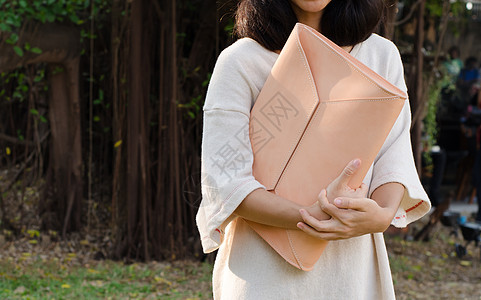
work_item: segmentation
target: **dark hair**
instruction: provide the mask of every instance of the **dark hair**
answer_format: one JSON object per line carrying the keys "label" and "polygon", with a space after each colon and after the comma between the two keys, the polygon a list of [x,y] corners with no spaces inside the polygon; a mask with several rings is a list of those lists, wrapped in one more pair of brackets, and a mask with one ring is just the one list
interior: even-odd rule
{"label": "dark hair", "polygon": [[[282,49],[295,24],[298,20],[293,10],[289,0],[241,0],[237,8],[236,17],[235,31],[239,38],[249,37],[255,40],[269,50],[273,51]],[[382,17],[384,4],[382,0],[332,0],[324,9],[320,25],[321,33],[340,46],[347,46],[354,45],[367,39],[375,29]]]}
{"label": "dark hair", "polygon": [[472,67],[475,68],[477,63],[477,58],[473,56],[468,57],[465,61],[465,68],[467,69]]}
{"label": "dark hair", "polygon": [[453,53],[456,52],[458,57],[460,55],[460,51],[459,47],[455,46],[451,46],[448,51],[448,53],[451,57],[451,58],[453,57]]}

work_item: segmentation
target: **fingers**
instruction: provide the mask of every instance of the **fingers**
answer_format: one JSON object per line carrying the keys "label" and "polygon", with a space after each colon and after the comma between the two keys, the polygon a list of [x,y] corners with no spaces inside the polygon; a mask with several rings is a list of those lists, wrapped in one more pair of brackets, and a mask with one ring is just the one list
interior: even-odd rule
{"label": "fingers", "polygon": [[360,159],[355,159],[351,161],[350,161],[344,169],[338,178],[340,183],[343,184],[347,185],[350,179],[356,172],[359,168],[361,164],[361,163]]}
{"label": "fingers", "polygon": [[377,206],[376,202],[374,200],[367,198],[357,198],[341,197],[337,197],[333,202],[336,207],[340,209],[348,209],[357,211],[361,212],[365,212],[367,211],[375,205]]}
{"label": "fingers", "polygon": [[353,236],[349,229],[341,224],[335,219],[329,219],[331,220],[320,221],[318,225],[318,229],[312,227],[305,223],[301,222],[298,223],[297,226],[299,229],[311,236],[319,239],[330,240],[336,240],[349,238]]}
{"label": "fingers", "polygon": [[360,187],[356,189],[356,193],[358,193],[362,196],[360,197],[367,197],[368,193],[368,186],[366,184],[362,183]]}
{"label": "fingers", "polygon": [[301,229],[303,225],[311,228],[315,231],[320,232],[326,231],[324,232],[336,232],[340,230],[339,221],[337,220],[332,218],[327,220],[319,220],[310,215],[308,212],[301,208],[300,213],[302,218],[304,222],[298,222],[297,227]]}
{"label": "fingers", "polygon": [[335,198],[340,197],[360,198],[366,198],[368,194],[368,187],[363,182],[358,188],[345,191],[344,192],[333,197],[334,199],[329,198],[331,203],[332,203]]}
{"label": "fingers", "polygon": [[[299,211],[304,222],[315,229],[320,228],[320,223],[322,222],[311,215],[304,209],[300,209]],[[299,222],[298,225],[299,229],[300,228],[299,226]],[[301,221],[300,223],[302,223]]]}
{"label": "fingers", "polygon": [[[333,232],[326,232],[318,231],[313,228],[302,222],[299,222],[297,225],[298,228],[307,234],[315,238],[326,240],[337,240],[346,238],[346,237],[343,233]],[[329,222],[330,220],[328,221],[321,221],[324,222]]]}
{"label": "fingers", "polygon": [[343,211],[334,205],[330,203],[327,197],[327,193],[325,189],[323,189],[319,195],[318,200],[320,206],[322,210],[323,211],[332,217],[334,217],[339,218]]}
{"label": "fingers", "polygon": [[362,205],[363,199],[361,198],[355,198],[339,197],[334,200],[334,204],[337,208],[348,209],[359,210],[363,210],[364,206]]}
{"label": "fingers", "polygon": [[357,236],[359,222],[366,218],[363,207],[370,207],[370,199],[364,198],[356,198],[340,197],[335,199],[335,205],[328,202],[326,190],[322,190],[318,197],[321,209],[326,213],[332,217],[328,220],[319,220],[312,216],[305,210],[301,208],[300,212],[303,222],[298,222],[297,227],[306,233],[316,238],[328,240],[337,240]]}

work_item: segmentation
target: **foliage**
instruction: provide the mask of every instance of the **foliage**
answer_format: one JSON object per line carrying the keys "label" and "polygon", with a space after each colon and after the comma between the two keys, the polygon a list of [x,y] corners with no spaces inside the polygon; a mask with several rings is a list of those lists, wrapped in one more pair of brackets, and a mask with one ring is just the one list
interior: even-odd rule
{"label": "foliage", "polygon": [[[426,3],[426,8],[428,12],[428,15],[434,17],[438,17],[438,18],[442,17],[443,11],[443,1],[435,0],[427,0]],[[459,16],[466,11],[465,7],[465,3],[466,2],[457,0],[455,1],[451,1],[450,7],[450,11],[453,16]]]}
{"label": "foliage", "polygon": [[[202,109],[204,93],[193,96],[193,97],[190,98],[190,101],[184,104],[185,103],[180,103],[179,102],[178,107],[184,109],[185,111],[184,116],[185,116],[191,119],[195,119],[199,117],[199,116],[202,111]],[[203,88],[203,92],[207,87],[210,81],[211,75],[211,73],[208,73],[206,79],[202,82],[201,87]],[[199,68],[195,68],[197,69],[194,69],[193,73],[197,73]],[[183,76],[186,78],[190,77],[184,72]]]}
{"label": "foliage", "polygon": [[[466,25],[467,21],[469,17],[470,13],[466,8],[466,1],[455,0],[450,2],[450,8],[449,12],[450,16],[450,26],[447,28],[456,35],[459,35],[460,31],[461,25]],[[443,10],[443,1],[435,0],[427,0],[426,5],[426,9],[429,16],[438,19],[442,18]]]}
{"label": "foliage", "polygon": [[[0,92],[0,99],[4,98],[4,99],[8,101],[17,100],[23,102],[27,97],[27,93],[29,89],[26,74],[20,68],[14,71],[9,73],[4,72],[0,73],[0,86],[4,87]],[[5,87],[10,85],[11,83],[14,87],[12,92],[7,94]],[[44,72],[41,73],[44,74]]]}
{"label": "foliage", "polygon": [[[0,32],[10,36],[4,40],[6,43],[12,45],[16,54],[20,56],[24,56],[25,51],[37,54],[41,54],[42,50],[27,43],[23,45],[18,44],[21,33],[22,26],[31,21],[46,23],[62,22],[69,21],[77,25],[85,23],[85,16],[91,15],[88,11],[90,4],[90,0],[85,1],[83,0],[0,0]],[[108,1],[104,0],[95,0],[94,5],[94,16],[102,8],[107,5]]]}
{"label": "foliage", "polygon": [[438,127],[437,120],[437,116],[438,108],[441,97],[441,91],[446,85],[449,81],[449,77],[438,72],[433,76],[436,76],[432,84],[428,87],[427,100],[427,108],[426,115],[423,121],[424,123],[425,147],[426,151],[423,152],[425,162],[428,166],[432,164],[431,149],[437,142]]}
{"label": "foliage", "polygon": [[[447,74],[443,74],[440,70],[438,66],[431,66],[435,68],[430,68],[426,71],[431,74],[424,74],[425,82],[430,82],[429,86],[425,87],[427,89],[426,98],[426,114],[423,120],[424,127],[423,131],[425,143],[424,146],[426,151],[423,152],[423,156],[426,166],[432,166],[431,150],[437,141],[437,126],[438,128],[437,119],[438,110],[442,89],[446,87],[453,88],[451,81]],[[448,16],[443,16],[444,13],[448,13],[451,19],[461,20],[466,19],[467,14],[464,1],[450,1],[449,7],[449,11],[445,12],[445,1],[433,0],[426,0],[426,16],[438,23],[437,27],[438,31],[442,29],[440,25],[441,19]],[[447,28],[453,30],[457,30],[457,26],[452,26],[449,21]],[[434,56],[442,54],[440,53],[432,53]],[[438,38],[441,33],[437,32]]]}
{"label": "foliage", "polygon": [[[32,140],[32,126],[28,127],[31,120],[37,124],[48,124],[47,113],[39,103],[47,97],[48,87],[48,82],[46,77],[44,64],[40,64],[35,67],[18,68],[10,72],[0,72],[0,106],[3,108],[0,111],[0,119],[5,120],[2,125],[2,133],[7,134],[21,142],[28,140]],[[6,144],[2,141],[0,145],[0,165],[3,160],[9,163],[15,164],[17,155],[24,149],[14,144]],[[4,182],[8,182],[11,179],[3,178]],[[30,96],[35,94],[35,98]]]}
{"label": "foliage", "polygon": [[79,24],[82,22],[78,16],[77,11],[88,8],[90,1],[74,0],[62,0],[58,1],[54,0],[39,0],[35,1],[19,0],[0,0],[0,6],[2,10],[0,14],[1,19],[0,28],[3,31],[13,31],[14,28],[20,28],[23,22],[27,20],[36,20],[44,23],[48,22],[52,23],[56,21],[63,21],[66,19],[70,19],[74,23]]}
{"label": "foliage", "polygon": [[[33,20],[43,23],[63,22],[68,20],[75,24],[80,25],[84,23],[85,12],[90,6],[91,0],[0,0],[0,30],[5,31],[12,32],[21,27],[27,21]],[[94,15],[110,2],[106,0],[94,0]]]}

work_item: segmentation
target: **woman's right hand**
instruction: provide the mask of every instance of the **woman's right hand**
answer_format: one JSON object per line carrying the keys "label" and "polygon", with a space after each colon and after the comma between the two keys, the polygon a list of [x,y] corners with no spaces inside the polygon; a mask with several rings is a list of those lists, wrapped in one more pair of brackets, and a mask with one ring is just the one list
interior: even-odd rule
{"label": "woman's right hand", "polygon": [[[348,184],[351,178],[359,168],[360,164],[361,163],[359,159],[354,159],[346,165],[346,166],[338,177],[330,183],[326,189],[329,202],[333,203],[334,199],[339,197],[358,198],[362,198],[366,197],[367,193],[367,187],[364,183],[356,189],[352,189]],[[323,211],[318,200],[312,205],[304,208],[310,215],[319,220],[327,220],[331,218],[329,214]]]}

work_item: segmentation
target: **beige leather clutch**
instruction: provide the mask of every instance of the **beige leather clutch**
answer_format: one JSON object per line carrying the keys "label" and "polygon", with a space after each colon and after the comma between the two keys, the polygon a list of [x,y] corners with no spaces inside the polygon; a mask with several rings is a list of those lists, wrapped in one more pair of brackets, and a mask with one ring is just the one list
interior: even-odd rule
{"label": "beige leather clutch", "polygon": [[[314,205],[320,191],[339,175],[348,162],[355,158],[362,159],[362,165],[348,185],[356,189],[361,183],[388,135],[404,105],[406,94],[315,30],[305,25],[297,23],[279,56],[251,111],[249,127],[250,139],[254,155],[253,175],[269,191],[301,205]],[[311,270],[327,245],[327,241],[312,238],[300,230],[289,230],[265,225],[245,220],[265,241],[289,263],[302,270]]]}

